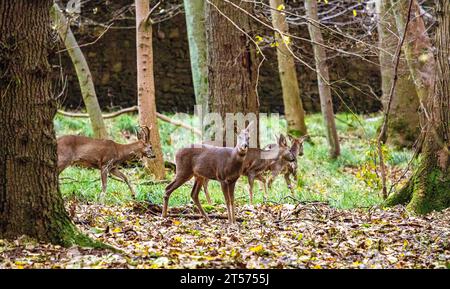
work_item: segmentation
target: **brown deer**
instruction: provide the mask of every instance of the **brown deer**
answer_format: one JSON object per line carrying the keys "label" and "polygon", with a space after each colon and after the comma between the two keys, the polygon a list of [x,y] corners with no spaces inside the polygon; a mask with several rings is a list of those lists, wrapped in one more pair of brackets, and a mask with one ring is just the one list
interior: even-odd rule
{"label": "brown deer", "polygon": [[[274,179],[276,177],[280,174],[283,174],[287,186],[291,192],[291,194],[295,194],[293,188],[291,184],[291,176],[293,176],[296,184],[297,180],[297,173],[298,165],[297,160],[298,156],[303,156],[303,142],[309,137],[306,135],[299,138],[291,137],[291,146],[289,150],[294,157],[294,161],[287,161],[284,159],[280,159],[269,166],[270,176],[268,182],[268,188],[270,189]],[[272,143],[269,147],[274,145]]]}
{"label": "brown deer", "polygon": [[68,135],[60,137],[57,141],[58,163],[58,168],[59,174],[66,168],[70,166],[77,165],[82,167],[99,169],[101,173],[102,190],[101,197],[106,193],[107,182],[107,178],[109,174],[113,175],[124,181],[128,186],[134,199],[135,193],[126,175],[119,171],[118,166],[128,161],[144,157],[151,158],[155,158],[150,141],[150,129],[147,127],[142,127],[138,133],[138,141],[128,144],[120,144],[111,140],[95,139],[83,136],[73,135]]}
{"label": "brown deer", "polygon": [[229,224],[235,223],[235,211],[234,196],[235,184],[242,172],[244,161],[246,158],[249,147],[249,130],[250,124],[247,128],[241,131],[237,138],[237,143],[234,148],[228,147],[221,147],[204,144],[198,144],[185,148],[180,149],[176,154],[176,175],[174,180],[166,187],[165,191],[162,217],[167,217],[168,211],[168,204],[171,193],[194,176],[195,180],[193,188],[191,192],[191,196],[195,204],[206,220],[210,220],[199,202],[199,193],[203,184],[206,180],[211,179],[219,181],[224,195],[227,209]]}
{"label": "brown deer", "polygon": [[[290,151],[285,137],[281,134],[278,140],[278,144],[271,146],[267,149],[249,148],[243,166],[243,170],[242,174],[247,177],[249,185],[249,202],[253,204],[253,188],[255,180],[259,180],[263,184],[264,192],[264,199],[267,199],[266,180],[263,173],[269,170],[270,166],[279,161],[282,161],[288,163],[294,160],[295,158],[291,151]],[[205,194],[209,203],[210,199],[208,189],[208,180],[205,180],[203,185]]]}

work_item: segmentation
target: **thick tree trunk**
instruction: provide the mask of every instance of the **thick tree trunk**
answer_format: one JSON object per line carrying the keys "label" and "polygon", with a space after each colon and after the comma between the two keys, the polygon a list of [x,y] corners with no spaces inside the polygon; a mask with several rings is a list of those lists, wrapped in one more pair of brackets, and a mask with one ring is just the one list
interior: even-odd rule
{"label": "thick tree trunk", "polygon": [[152,33],[152,27],[150,22],[146,22],[150,9],[149,4],[149,0],[135,0],[136,14],[136,30],[137,52],[137,76],[139,119],[140,125],[151,127],[151,132],[150,139],[156,159],[146,160],[146,166],[156,179],[163,179],[165,176],[164,163],[156,114],[155,89],[154,85],[153,64]]}
{"label": "thick tree trunk", "polygon": [[[399,147],[411,147],[414,143],[418,136],[420,131],[419,122],[419,101],[411,75],[405,58],[402,58],[399,63],[397,75],[398,77],[391,103],[387,133],[386,137],[388,142]],[[396,35],[397,28],[393,12],[391,6],[390,0],[376,0],[377,7],[379,44],[380,49],[379,54],[382,83],[382,103],[386,110],[388,104],[390,92],[394,75],[394,57],[399,39]]]}
{"label": "thick tree trunk", "polygon": [[436,210],[441,210],[450,206],[450,128],[449,130],[450,122],[449,114],[450,104],[450,63],[449,59],[450,43],[450,1],[444,0],[436,0],[437,6],[436,12],[438,25],[436,31],[437,71],[435,91],[430,100],[427,109],[429,112],[429,118],[427,118],[427,128],[424,145],[421,158],[418,167],[404,188],[389,197],[387,201],[387,205],[394,205],[402,203],[408,203],[407,208],[412,211],[423,214]]}
{"label": "thick tree trunk", "polygon": [[[431,41],[427,34],[426,28],[420,12],[420,8],[416,0],[413,0],[412,11],[411,10],[410,21],[406,34],[405,41],[403,48],[410,72],[410,73],[415,84],[417,94],[421,103],[426,107],[428,106],[427,102],[433,93],[435,73],[435,61],[433,55]],[[403,0],[391,0],[391,4],[394,11],[395,18],[399,35],[403,35],[408,13],[409,1]]]}
{"label": "thick tree trunk", "polygon": [[313,47],[316,66],[317,76],[321,106],[321,110],[324,118],[324,123],[326,127],[327,137],[330,149],[330,155],[333,159],[340,155],[340,147],[335,123],[332,99],[329,83],[329,78],[328,67],[326,61],[326,53],[324,47],[322,46],[324,42],[320,29],[318,26],[319,20],[317,12],[317,4],[316,0],[305,0],[305,4],[306,14],[309,19],[308,24],[308,28]]}
{"label": "thick tree trunk", "polygon": [[289,44],[284,35],[284,34],[288,33],[288,27],[285,15],[277,8],[284,4],[284,0],[270,0],[271,11],[272,15],[272,24],[275,29],[281,32],[281,34],[276,31],[275,36],[276,40],[279,44],[277,48],[277,54],[279,74],[281,83],[285,114],[288,126],[288,132],[297,137],[307,134],[307,129],[305,123],[305,114],[300,96],[300,93],[297,76],[294,59],[289,48]]}
{"label": "thick tree trunk", "polygon": [[66,18],[56,3],[53,5],[51,13],[56,29],[68,52],[74,65],[79,82],[84,103],[91,122],[94,135],[97,138],[106,139],[108,136],[96,94],[96,93],[90,70],[86,60],[79,46]]}
{"label": "thick tree trunk", "polygon": [[[246,14],[225,1],[221,0],[212,0],[207,4],[206,11],[207,43],[208,43],[208,62],[209,72],[208,76],[209,90],[209,101],[210,111],[220,113],[225,124],[225,118],[227,113],[242,113],[245,115],[252,113],[256,118],[257,137],[255,142],[254,138],[250,138],[250,145],[259,147],[259,102],[256,89],[257,79],[257,66],[258,66],[255,47],[252,41],[248,37],[253,37],[251,18]],[[234,3],[252,14],[252,4],[236,0],[230,0]],[[226,136],[223,136],[223,140],[226,141]],[[248,34],[247,37],[242,31]]]}
{"label": "thick tree trunk", "polygon": [[186,22],[189,46],[192,75],[195,94],[196,104],[202,106],[202,112],[206,113],[208,109],[208,83],[207,52],[206,32],[205,25],[205,0],[184,0],[184,5],[186,18]]}
{"label": "thick tree trunk", "polygon": [[53,126],[53,118],[57,109],[57,101],[51,93],[51,67],[47,60],[51,43],[51,26],[50,9],[53,2],[49,0],[35,1],[17,0],[17,1],[0,1],[0,104],[0,238],[14,238],[25,235],[45,241],[68,246],[77,243],[92,246],[93,242],[77,231],[66,213],[58,185],[56,138]]}

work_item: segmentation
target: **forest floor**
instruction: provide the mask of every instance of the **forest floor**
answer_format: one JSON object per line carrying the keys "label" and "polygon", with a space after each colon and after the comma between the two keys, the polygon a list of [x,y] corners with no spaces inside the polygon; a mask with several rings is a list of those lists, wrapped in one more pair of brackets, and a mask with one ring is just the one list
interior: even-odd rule
{"label": "forest floor", "polygon": [[[100,250],[75,247],[67,248],[35,242],[26,238],[13,241],[0,240],[0,268],[320,268],[450,268],[450,209],[422,217],[411,216],[401,207],[386,209],[379,208],[343,210],[335,209],[322,202],[303,203],[296,205],[285,204],[275,205],[238,206],[239,225],[228,226],[225,219],[213,218],[208,224],[204,220],[176,216],[166,219],[159,218],[160,206],[131,203],[121,206],[109,206],[98,204],[80,204],[69,201],[67,208],[78,227],[94,238],[114,246],[123,252],[117,253],[107,250]],[[192,206],[173,207],[170,214],[195,215]],[[225,207],[221,205],[209,213],[219,216],[225,215]]]}
{"label": "forest floor", "polygon": [[[196,218],[190,195],[192,180],[173,193],[169,203],[173,217],[166,219],[159,217],[164,189],[173,177],[173,172],[169,170],[165,181],[154,181],[140,165],[123,168],[138,193],[134,201],[125,183],[110,178],[105,199],[99,200],[100,185],[99,171],[73,167],[65,170],[60,177],[60,188],[68,211],[76,225],[90,236],[120,249],[121,253],[76,247],[68,248],[38,243],[25,237],[14,241],[0,240],[0,268],[218,268],[450,268],[450,210],[419,217],[410,215],[401,207],[382,209],[380,174],[378,170],[376,140],[380,119],[379,115],[357,116],[350,114],[337,114],[336,119],[342,154],[336,161],[329,159],[324,127],[319,113],[305,118],[312,141],[304,144],[304,155],[299,158],[298,178],[293,198],[282,177],[276,179],[269,193],[267,203],[263,203],[261,188],[255,188],[255,206],[248,205],[248,186],[244,176],[236,185],[236,197],[239,225],[229,227],[225,218],[215,218],[208,224],[202,219]],[[387,167],[388,189],[393,192],[401,187],[411,173],[412,150],[400,149],[385,145],[383,151]],[[176,149],[196,140],[187,131],[159,121],[163,151],[166,160],[173,161]],[[122,144],[135,139],[137,115],[122,115],[106,121],[109,135]],[[56,135],[71,134],[93,135],[88,119],[74,119],[57,116],[55,123]],[[217,182],[210,182],[212,205],[207,204],[203,193],[199,194],[204,208],[209,214],[224,216],[226,212],[220,186]],[[275,116],[263,120],[262,146],[274,142],[274,136],[287,129],[285,121]]]}

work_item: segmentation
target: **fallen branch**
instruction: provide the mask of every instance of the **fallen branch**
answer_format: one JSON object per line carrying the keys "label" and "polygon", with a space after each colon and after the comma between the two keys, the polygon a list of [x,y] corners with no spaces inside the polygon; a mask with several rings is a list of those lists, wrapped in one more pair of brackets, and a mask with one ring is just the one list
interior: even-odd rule
{"label": "fallen branch", "polygon": [[[201,136],[201,131],[191,126],[186,124],[179,121],[173,120],[170,118],[162,114],[158,113],[157,112],[157,117],[163,121],[167,122],[173,125],[182,127],[189,130],[198,135]],[[114,118],[122,114],[135,112],[139,111],[137,106],[133,106],[128,108],[122,109],[118,111],[102,115],[103,119],[109,119]],[[80,118],[87,118],[90,116],[86,113],[81,113],[69,112],[61,110],[56,111],[62,115],[67,117]]]}

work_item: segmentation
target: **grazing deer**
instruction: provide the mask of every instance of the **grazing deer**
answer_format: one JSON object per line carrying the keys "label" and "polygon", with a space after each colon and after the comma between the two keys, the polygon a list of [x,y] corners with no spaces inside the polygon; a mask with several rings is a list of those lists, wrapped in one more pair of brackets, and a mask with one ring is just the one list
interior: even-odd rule
{"label": "grazing deer", "polygon": [[228,220],[230,224],[235,223],[235,211],[234,196],[235,184],[242,172],[244,161],[246,158],[249,147],[249,129],[250,125],[239,134],[237,138],[237,143],[234,148],[228,147],[221,147],[204,144],[193,145],[190,147],[180,149],[176,154],[176,175],[174,180],[166,187],[165,191],[162,217],[167,217],[168,211],[168,203],[171,193],[194,176],[195,182],[191,194],[192,199],[199,210],[206,220],[210,220],[199,202],[199,193],[204,182],[209,179],[217,180],[221,183],[222,191],[224,195],[227,208]]}
{"label": "grazing deer", "polygon": [[[249,202],[253,204],[253,186],[255,180],[259,180],[263,185],[264,191],[264,199],[267,199],[266,181],[263,174],[275,163],[279,161],[283,161],[283,163],[288,163],[294,160],[295,158],[288,146],[286,139],[282,134],[278,139],[278,144],[275,144],[267,149],[251,148],[248,149],[247,157],[244,162],[242,174],[247,177],[249,185]],[[203,185],[205,194],[209,203],[210,199],[208,189],[208,180],[206,180]]]}
{"label": "grazing deer", "polygon": [[[306,135],[299,138],[295,138],[291,137],[291,146],[289,150],[294,157],[294,161],[287,161],[284,159],[280,159],[269,166],[270,176],[268,182],[268,188],[270,189],[273,182],[274,178],[280,174],[283,174],[286,183],[293,196],[294,192],[291,182],[290,176],[293,176],[296,184],[297,182],[297,173],[298,165],[297,160],[298,156],[303,156],[303,144],[308,136]],[[275,146],[272,144],[268,146]]]}
{"label": "grazing deer", "polygon": [[68,135],[60,137],[57,141],[58,163],[58,170],[59,174],[66,168],[70,166],[77,165],[82,167],[99,169],[101,173],[102,191],[101,197],[106,193],[107,182],[107,178],[109,174],[113,175],[124,181],[128,186],[134,199],[135,193],[128,179],[123,173],[119,171],[118,166],[128,161],[144,157],[151,158],[155,158],[150,141],[150,129],[147,127],[142,127],[138,133],[138,141],[128,144],[119,144],[111,140],[95,139],[83,136],[73,135]]}

